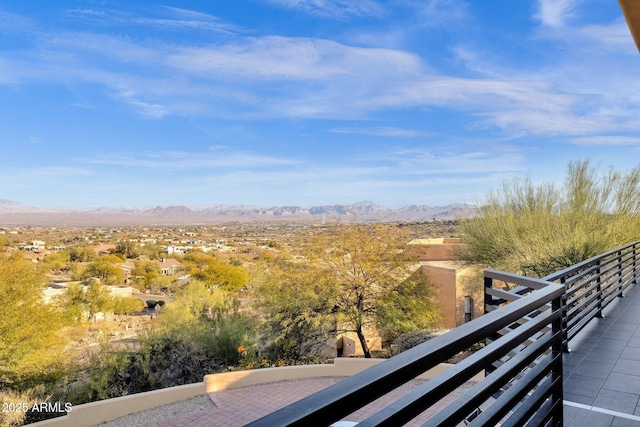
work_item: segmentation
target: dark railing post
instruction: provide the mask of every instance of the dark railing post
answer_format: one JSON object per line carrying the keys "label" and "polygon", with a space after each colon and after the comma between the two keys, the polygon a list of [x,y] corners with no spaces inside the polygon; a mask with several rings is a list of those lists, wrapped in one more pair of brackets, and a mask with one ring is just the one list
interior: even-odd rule
{"label": "dark railing post", "polygon": [[[552,420],[551,425],[559,426],[563,426],[563,363],[556,363],[552,370],[552,379],[560,385],[555,387],[552,393]],[[565,346],[564,342],[566,329],[564,325],[566,321],[565,318],[565,306],[566,290],[559,298],[552,300],[552,311],[562,310],[563,316],[552,323],[552,330],[554,335],[561,332],[562,339],[553,343],[552,348],[553,358],[559,357],[562,358],[562,354]]]}
{"label": "dark railing post", "polygon": [[633,246],[633,283],[637,284],[638,283],[637,278],[637,271],[636,267],[637,267],[636,263],[637,257],[637,243],[634,243]]}
{"label": "dark railing post", "polygon": [[560,282],[565,288],[564,292],[562,296],[562,305],[561,303],[562,311],[561,325],[562,335],[562,351],[567,353],[571,351],[568,346],[568,321],[567,310],[566,297],[567,293],[566,282],[566,276],[560,277]]}
{"label": "dark railing post", "polygon": [[617,296],[622,298],[623,296],[624,298],[623,291],[623,276],[624,264],[622,256],[622,252],[621,250],[617,252],[618,260],[618,288],[619,292]]}
{"label": "dark railing post", "polygon": [[603,318],[602,309],[602,291],[601,268],[601,259],[598,259],[596,264],[598,267],[596,271],[597,276],[596,281],[597,285],[596,289],[597,295],[597,311],[595,317],[599,318]]}
{"label": "dark railing post", "polygon": [[491,295],[486,290],[492,288],[493,284],[493,279],[485,276],[484,279],[484,314],[486,314],[490,311],[488,307],[493,305],[493,299]]}
{"label": "dark railing post", "polygon": [[[493,297],[486,291],[493,287],[493,279],[485,274],[484,279],[484,314],[486,315],[489,311],[489,306],[493,306]],[[485,368],[485,376],[491,373],[495,369],[490,365]],[[487,336],[484,340],[485,346],[489,345],[493,339]]]}
{"label": "dark railing post", "polygon": [[464,313],[465,317],[465,324],[473,319],[473,299],[470,295],[466,295],[465,298],[465,303],[464,305],[465,309]]}

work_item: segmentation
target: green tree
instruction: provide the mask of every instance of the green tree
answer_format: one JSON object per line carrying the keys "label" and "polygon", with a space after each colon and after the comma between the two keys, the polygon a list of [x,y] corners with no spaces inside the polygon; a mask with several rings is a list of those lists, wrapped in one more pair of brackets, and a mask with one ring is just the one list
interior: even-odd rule
{"label": "green tree", "polygon": [[99,312],[108,312],[114,309],[115,301],[111,294],[109,287],[97,281],[91,281],[88,285],[84,286],[79,283],[73,283],[69,284],[66,291],[60,298],[56,304],[62,311],[67,324],[75,324],[84,322]]}
{"label": "green tree", "polygon": [[336,335],[336,316],[335,311],[336,289],[330,281],[326,270],[300,262],[296,262],[289,257],[281,256],[277,258],[268,260],[264,273],[254,279],[254,284],[251,288],[251,297],[256,309],[262,316],[263,339],[267,341],[262,345],[272,359],[300,361],[310,356],[314,356],[326,341]]}
{"label": "green tree", "polygon": [[[413,297],[404,291],[412,287],[406,285],[408,279],[418,267],[403,251],[405,243],[396,227],[391,225],[375,224],[373,225],[338,225],[328,228],[326,232],[312,240],[308,254],[310,261],[315,265],[330,272],[330,279],[336,296],[335,309],[338,315],[338,329],[347,332],[355,332],[362,347],[365,357],[371,357],[365,334],[368,327],[380,327],[384,322],[384,313],[389,311],[389,304],[396,304],[407,312],[407,316],[417,316],[436,309],[430,298],[415,298],[413,305],[406,302]],[[424,287],[428,296],[428,285]],[[382,310],[386,305],[387,311]]]}
{"label": "green tree", "polygon": [[64,345],[59,335],[62,324],[60,312],[50,305],[44,304],[43,295],[44,284],[42,275],[36,271],[33,263],[24,259],[20,252],[9,256],[0,253],[0,299],[2,303],[2,312],[0,316],[0,388],[22,390],[44,381],[51,380],[61,373],[62,365],[61,355]]}
{"label": "green tree", "polygon": [[229,291],[237,291],[243,288],[248,283],[249,275],[242,267],[234,266],[218,259],[212,258],[203,269],[194,275],[196,279],[201,280],[211,286],[217,287],[221,287]]}
{"label": "green tree", "polygon": [[113,307],[114,301],[108,286],[96,281],[91,281],[86,287],[84,294],[84,296],[86,303],[86,307],[89,313],[89,316],[93,316],[95,313],[112,311]]}
{"label": "green tree", "polygon": [[279,332],[274,341],[284,348],[300,351],[300,346],[313,341],[317,342],[332,329],[338,332],[355,332],[366,357],[372,357],[365,335],[375,328],[389,327],[395,334],[411,329],[413,320],[414,327],[436,326],[440,321],[440,314],[430,295],[431,287],[423,280],[411,276],[419,266],[403,253],[404,240],[397,227],[376,224],[372,225],[338,225],[330,227],[307,242],[303,258],[268,263],[265,278],[260,278],[253,290],[260,311],[266,313],[272,329]]}
{"label": "green tree", "polygon": [[70,261],[70,256],[68,252],[64,251],[60,251],[51,254],[43,259],[39,266],[45,272],[50,272],[54,270],[68,270]]}
{"label": "green tree", "polygon": [[464,261],[486,267],[500,269],[530,276],[541,277],[628,242],[636,239],[640,230],[640,166],[626,173],[617,172],[612,169],[604,173],[586,160],[570,162],[562,188],[546,183],[536,185],[529,177],[522,179],[518,178],[505,182],[500,190],[490,192],[477,217],[462,222],[462,229],[467,247],[460,255]]}
{"label": "green tree", "polygon": [[443,323],[444,317],[433,296],[433,288],[427,279],[421,271],[417,271],[392,290],[382,297],[382,303],[376,313],[376,326],[385,331],[386,338],[392,341],[401,336],[410,332],[440,327]]}
{"label": "green tree", "polygon": [[129,314],[137,313],[142,311],[144,307],[144,303],[141,299],[133,297],[115,297],[113,300],[113,312],[118,315]]}
{"label": "green tree", "polygon": [[97,255],[94,249],[88,246],[84,246],[80,247],[69,249],[70,261],[73,262],[89,262],[97,259]]}
{"label": "green tree", "polygon": [[119,240],[116,245],[114,252],[123,256],[125,259],[134,257],[136,253],[136,245],[134,241],[128,240]]}
{"label": "green tree", "polygon": [[88,265],[88,266],[84,272],[84,279],[92,278],[96,278],[106,285],[122,284],[124,281],[124,273],[122,269],[108,259],[100,259]]}
{"label": "green tree", "polygon": [[182,261],[188,273],[198,280],[202,281],[212,287],[221,287],[226,290],[231,291],[237,291],[243,288],[249,282],[249,276],[245,269],[240,266],[233,265],[213,256],[196,251],[188,252],[184,257]]}
{"label": "green tree", "polygon": [[88,312],[86,305],[86,300],[83,286],[79,283],[70,283],[67,288],[64,294],[60,296],[56,304],[62,311],[64,320],[66,324],[72,325],[84,322],[87,318],[86,312]]}
{"label": "green tree", "polygon": [[232,366],[238,363],[238,346],[243,345],[249,347],[253,345],[253,320],[241,312],[237,295],[219,288],[212,289],[200,281],[193,280],[177,293],[174,301],[163,308],[159,316],[155,332],[173,340],[194,342],[197,348],[202,348],[212,356],[220,360],[227,366]]}
{"label": "green tree", "polygon": [[133,257],[145,255],[152,260],[156,260],[167,256],[165,249],[161,245],[147,243],[142,246],[138,246],[135,251]]}
{"label": "green tree", "polygon": [[151,290],[155,292],[154,285],[161,276],[160,266],[156,262],[143,260],[137,260],[135,263],[135,267],[132,273],[135,286],[143,290]]}

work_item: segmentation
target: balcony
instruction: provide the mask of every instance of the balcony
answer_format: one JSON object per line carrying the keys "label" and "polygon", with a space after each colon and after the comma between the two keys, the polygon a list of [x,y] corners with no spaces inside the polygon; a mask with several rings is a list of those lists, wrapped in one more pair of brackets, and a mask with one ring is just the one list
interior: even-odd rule
{"label": "balcony", "polygon": [[[431,410],[429,418],[417,424],[422,426],[547,425],[587,426],[640,425],[640,292],[636,286],[640,242],[636,242],[584,261],[540,280],[496,271],[485,271],[485,315],[399,355],[328,387],[253,422],[250,426],[327,426],[340,420],[349,420],[350,414],[412,381],[418,376],[461,351],[482,343],[482,348],[441,374],[410,391],[359,422],[361,426],[403,425]],[[451,402],[450,395],[482,371],[485,376]]]}

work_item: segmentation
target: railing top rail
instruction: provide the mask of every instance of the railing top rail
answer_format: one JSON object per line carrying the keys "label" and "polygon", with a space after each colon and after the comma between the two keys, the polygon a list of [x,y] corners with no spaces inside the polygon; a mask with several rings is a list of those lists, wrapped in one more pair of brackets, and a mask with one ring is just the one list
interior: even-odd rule
{"label": "railing top rail", "polygon": [[557,280],[583,268],[597,261],[597,260],[605,258],[620,251],[623,251],[631,247],[640,245],[640,240],[638,240],[625,245],[595,256],[566,268],[557,272],[552,273],[546,276],[541,279],[549,282],[554,282]]}
{"label": "railing top rail", "polygon": [[416,377],[437,364],[487,337],[488,333],[504,328],[531,312],[553,300],[561,297],[564,291],[564,286],[550,282],[547,286],[504,307],[460,326],[366,370],[348,378],[250,424],[250,426],[295,425],[305,425],[319,419],[336,421],[362,407],[383,395]]}
{"label": "railing top rail", "polygon": [[534,289],[542,289],[553,283],[544,279],[533,278],[533,277],[522,276],[510,273],[494,270],[485,270],[484,277],[502,281]]}

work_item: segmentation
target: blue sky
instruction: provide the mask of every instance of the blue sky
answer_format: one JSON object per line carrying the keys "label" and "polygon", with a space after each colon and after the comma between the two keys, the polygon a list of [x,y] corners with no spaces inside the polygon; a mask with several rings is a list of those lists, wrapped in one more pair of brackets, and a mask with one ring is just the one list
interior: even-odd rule
{"label": "blue sky", "polygon": [[447,0],[252,0],[179,2],[56,0],[0,2],[0,198],[39,207],[74,207],[223,204],[315,206],[368,200],[391,207],[419,204],[477,203],[507,178],[529,174],[535,182],[561,182],[569,160],[590,158],[594,164],[625,171],[637,166],[640,153],[640,59],[617,2],[609,0],[469,1]]}

